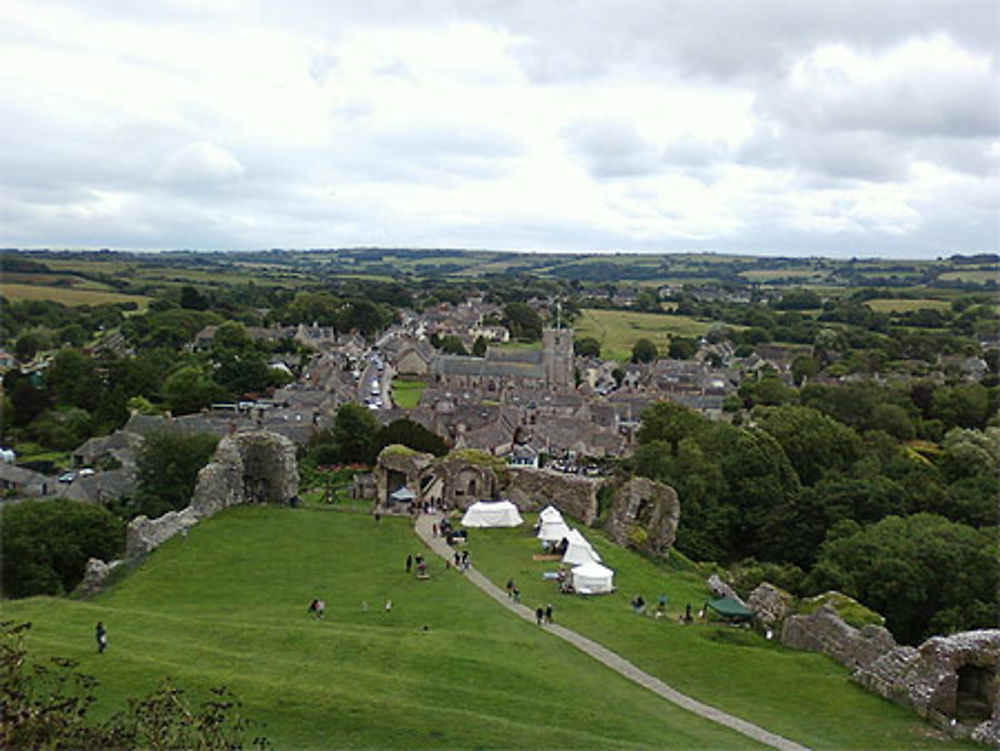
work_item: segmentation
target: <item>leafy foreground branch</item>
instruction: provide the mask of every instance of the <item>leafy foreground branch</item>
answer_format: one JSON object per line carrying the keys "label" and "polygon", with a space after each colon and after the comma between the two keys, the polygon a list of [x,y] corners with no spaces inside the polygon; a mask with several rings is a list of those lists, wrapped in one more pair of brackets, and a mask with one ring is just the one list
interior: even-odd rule
{"label": "leafy foreground branch", "polygon": [[[66,658],[52,658],[46,663],[30,660],[23,638],[32,624],[0,621],[0,738],[0,748],[45,751],[61,749],[130,749],[224,751],[243,750],[252,724],[239,713],[240,703],[226,687],[211,688],[212,696],[196,705],[184,696],[184,691],[167,682],[148,697],[129,700],[129,708],[103,723],[91,722],[86,715],[96,699],[97,679],[75,671],[77,663]],[[257,735],[249,741],[251,747],[261,749],[270,748],[269,739]]]}

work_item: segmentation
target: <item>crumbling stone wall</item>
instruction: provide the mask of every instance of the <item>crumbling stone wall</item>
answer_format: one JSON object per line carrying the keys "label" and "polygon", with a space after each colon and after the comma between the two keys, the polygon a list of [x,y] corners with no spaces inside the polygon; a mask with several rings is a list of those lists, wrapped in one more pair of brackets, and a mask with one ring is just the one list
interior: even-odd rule
{"label": "crumbling stone wall", "polygon": [[210,516],[230,506],[255,502],[285,502],[297,495],[299,482],[295,444],[284,436],[266,430],[228,435],[220,441],[210,462],[199,473],[191,504],[180,512],[172,511],[156,519],[140,516],[129,522],[126,534],[126,553],[130,557],[153,550],[174,535],[194,525],[200,518]]}
{"label": "crumbling stone wall", "polygon": [[791,594],[767,582],[763,582],[749,594],[746,604],[748,608],[754,611],[761,622],[770,625],[781,623],[792,611],[794,607],[795,599]]}
{"label": "crumbling stone wall", "polygon": [[434,472],[442,481],[442,499],[448,507],[462,510],[479,500],[491,500],[499,498],[502,492],[506,493],[508,489],[509,475],[503,462],[487,455],[467,450],[450,454],[437,462]]}
{"label": "crumbling stone wall", "polygon": [[660,556],[667,554],[675,539],[680,516],[680,505],[677,494],[672,487],[643,477],[634,477],[617,489],[604,527],[616,544]]}
{"label": "crumbling stone wall", "polygon": [[375,489],[373,500],[378,507],[386,507],[389,495],[403,485],[408,487],[417,498],[421,497],[422,482],[427,475],[432,472],[436,461],[432,454],[419,452],[400,445],[389,445],[380,452],[373,470]]}
{"label": "crumbling stone wall", "polygon": [[784,621],[781,636],[782,643],[792,648],[824,653],[851,668],[870,665],[887,652],[897,646],[890,632],[882,626],[866,625],[858,629],[847,624],[830,604],[824,604],[815,613],[790,617]]}
{"label": "crumbling stone wall", "polygon": [[531,511],[538,510],[549,504],[555,505],[563,512],[579,520],[586,525],[591,524],[598,515],[598,491],[603,484],[603,480],[542,469],[512,467],[510,471],[510,483],[504,490],[505,495],[522,510]]}
{"label": "crumbling stone wall", "polygon": [[[902,646],[890,650],[871,663],[857,667],[852,676],[858,683],[890,700],[911,708],[921,716],[959,736],[971,736],[974,740],[1000,747],[1000,693],[997,689],[997,676],[1000,665],[1000,628],[959,633],[947,637],[937,636],[930,638],[917,648]],[[961,702],[961,674],[970,668],[982,672],[981,683],[976,687],[987,695],[981,698],[988,703],[988,719],[963,717]]]}

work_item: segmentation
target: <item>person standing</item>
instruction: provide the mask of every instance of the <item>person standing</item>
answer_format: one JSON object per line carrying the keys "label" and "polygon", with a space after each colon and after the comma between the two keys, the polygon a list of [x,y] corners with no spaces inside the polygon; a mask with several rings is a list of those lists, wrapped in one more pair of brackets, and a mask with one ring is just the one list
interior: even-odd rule
{"label": "person standing", "polygon": [[103,653],[106,649],[108,642],[107,632],[102,622],[96,623],[95,635],[98,653]]}
{"label": "person standing", "polygon": [[406,559],[405,566],[406,573],[410,573],[412,569],[413,562],[413,558],[412,554],[408,554]]}

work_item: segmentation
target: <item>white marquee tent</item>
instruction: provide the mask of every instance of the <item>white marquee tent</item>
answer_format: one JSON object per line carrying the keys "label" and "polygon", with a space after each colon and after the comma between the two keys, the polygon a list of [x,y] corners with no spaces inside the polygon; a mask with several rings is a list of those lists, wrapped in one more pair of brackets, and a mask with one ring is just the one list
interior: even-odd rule
{"label": "white marquee tent", "polygon": [[551,505],[547,505],[539,514],[539,520],[541,524],[544,524],[552,522],[563,522],[562,514],[556,508]]}
{"label": "white marquee tent", "polygon": [[478,501],[470,506],[461,520],[462,526],[483,528],[492,527],[516,527],[523,523],[522,519],[516,506],[510,501]]}
{"label": "white marquee tent", "polygon": [[600,556],[578,530],[572,529],[567,537],[568,542],[568,546],[562,560],[563,563],[574,565],[583,564],[589,562],[600,562]]}
{"label": "white marquee tent", "polygon": [[613,579],[614,571],[594,561],[590,561],[571,569],[572,584],[575,591],[584,594],[590,594],[606,593],[614,591]]}
{"label": "white marquee tent", "polygon": [[543,542],[558,543],[563,539],[569,537],[571,530],[562,519],[549,522],[543,522],[537,534],[537,538]]}

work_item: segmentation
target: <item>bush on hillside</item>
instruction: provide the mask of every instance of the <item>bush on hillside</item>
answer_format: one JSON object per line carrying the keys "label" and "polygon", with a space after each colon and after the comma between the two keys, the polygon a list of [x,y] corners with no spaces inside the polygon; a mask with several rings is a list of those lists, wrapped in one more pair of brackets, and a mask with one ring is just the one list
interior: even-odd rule
{"label": "bush on hillside", "polygon": [[0,582],[4,596],[15,598],[41,594],[55,595],[69,593],[82,579],[88,558],[93,557],[109,560],[124,547],[124,528],[120,520],[103,508],[81,502],[59,499],[48,501],[28,501],[3,507],[0,534],[0,560],[2,567]]}

